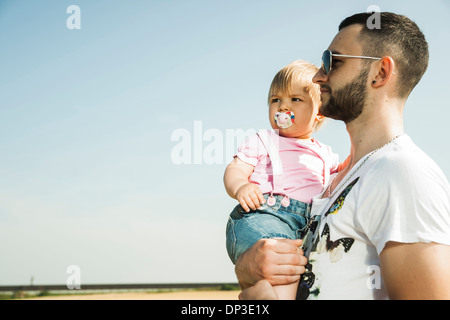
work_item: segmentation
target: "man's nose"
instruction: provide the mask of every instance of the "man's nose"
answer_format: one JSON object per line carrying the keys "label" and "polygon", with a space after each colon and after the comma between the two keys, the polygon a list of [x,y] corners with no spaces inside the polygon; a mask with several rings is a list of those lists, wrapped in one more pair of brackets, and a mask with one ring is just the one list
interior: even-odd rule
{"label": "man's nose", "polygon": [[324,73],[322,68],[320,68],[312,79],[313,83],[318,84],[322,84],[327,82],[328,80],[328,75],[327,75]]}

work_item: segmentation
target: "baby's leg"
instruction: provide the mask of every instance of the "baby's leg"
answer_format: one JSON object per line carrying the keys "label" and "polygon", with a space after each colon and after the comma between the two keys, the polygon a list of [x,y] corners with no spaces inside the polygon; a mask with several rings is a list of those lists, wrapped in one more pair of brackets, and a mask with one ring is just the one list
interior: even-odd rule
{"label": "baby's leg", "polygon": [[278,298],[278,300],[295,300],[296,298],[299,281],[296,282],[291,284],[285,285],[281,285],[273,286],[273,290],[274,290]]}
{"label": "baby's leg", "polygon": [[266,280],[260,280],[254,285],[241,292],[239,296],[239,300],[295,300],[298,286],[298,281],[295,283],[287,285],[283,285],[273,286]]}
{"label": "baby's leg", "polygon": [[277,294],[272,286],[268,281],[264,280],[260,280],[252,286],[242,291],[239,295],[239,300],[276,300],[278,299]]}

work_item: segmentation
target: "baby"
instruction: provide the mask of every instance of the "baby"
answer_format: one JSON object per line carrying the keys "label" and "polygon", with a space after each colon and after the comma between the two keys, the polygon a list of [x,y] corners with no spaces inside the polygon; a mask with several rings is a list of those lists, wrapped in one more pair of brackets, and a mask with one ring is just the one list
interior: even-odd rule
{"label": "baby", "polygon": [[[307,225],[312,198],[323,191],[328,182],[330,175],[338,171],[338,156],[332,152],[331,148],[321,143],[312,137],[325,118],[319,113],[320,101],[319,86],[311,82],[318,69],[314,64],[299,60],[293,62],[282,69],[274,76],[268,95],[269,111],[269,121],[274,131],[262,130],[250,137],[239,148],[232,162],[227,166],[224,176],[224,183],[228,194],[239,202],[230,215],[227,226],[227,251],[233,263],[260,238],[281,238],[298,239],[303,236],[302,231]],[[272,287],[278,299],[295,299],[298,283]]]}

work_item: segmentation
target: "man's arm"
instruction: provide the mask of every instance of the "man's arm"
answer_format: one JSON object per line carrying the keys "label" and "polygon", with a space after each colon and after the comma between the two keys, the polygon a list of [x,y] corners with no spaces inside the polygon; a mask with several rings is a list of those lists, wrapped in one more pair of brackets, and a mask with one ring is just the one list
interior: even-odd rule
{"label": "man's arm", "polygon": [[270,282],[271,285],[283,285],[293,283],[299,280],[301,274],[305,273],[305,267],[307,260],[303,255],[303,251],[300,247],[302,243],[302,240],[279,239],[260,239],[250,248],[239,257],[236,263],[235,270],[238,279],[242,289],[246,289],[253,285],[258,281],[264,279]]}
{"label": "man's arm", "polygon": [[380,255],[381,274],[390,299],[443,299],[447,300],[450,299],[450,246],[436,243],[409,243],[388,242]]}

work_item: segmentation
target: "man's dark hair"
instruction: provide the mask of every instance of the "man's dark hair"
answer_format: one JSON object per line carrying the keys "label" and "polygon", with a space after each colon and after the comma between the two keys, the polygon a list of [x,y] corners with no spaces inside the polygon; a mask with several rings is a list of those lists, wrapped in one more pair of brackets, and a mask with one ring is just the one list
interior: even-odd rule
{"label": "man's dark hair", "polygon": [[420,80],[427,68],[429,58],[428,45],[424,35],[419,28],[416,23],[405,16],[389,12],[380,12],[380,29],[375,28],[371,29],[367,26],[368,19],[372,17],[373,13],[360,13],[350,16],[343,20],[339,26],[339,31],[344,28],[351,25],[358,24],[363,26],[358,38],[362,45],[363,55],[376,57],[391,56],[395,62],[396,70],[398,73],[398,96],[402,98],[407,97]]}

